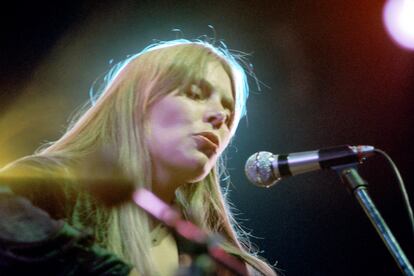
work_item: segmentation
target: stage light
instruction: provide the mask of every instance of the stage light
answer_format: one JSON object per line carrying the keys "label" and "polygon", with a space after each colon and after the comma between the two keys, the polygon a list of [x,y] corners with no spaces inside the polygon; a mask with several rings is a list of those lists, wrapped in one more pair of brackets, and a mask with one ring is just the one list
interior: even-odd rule
{"label": "stage light", "polygon": [[383,18],[386,28],[388,32],[395,42],[396,42],[401,46],[410,50],[414,50],[414,0],[388,0],[384,6],[383,14]]}

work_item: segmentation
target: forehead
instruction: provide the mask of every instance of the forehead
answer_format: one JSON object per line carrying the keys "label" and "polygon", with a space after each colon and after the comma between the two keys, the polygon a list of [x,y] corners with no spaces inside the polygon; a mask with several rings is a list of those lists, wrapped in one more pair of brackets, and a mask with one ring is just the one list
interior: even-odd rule
{"label": "forehead", "polygon": [[225,70],[221,64],[221,63],[214,61],[210,61],[212,62],[208,62],[203,78],[200,82],[216,93],[220,94],[223,100],[231,106],[234,107],[234,93],[231,79],[229,75]]}

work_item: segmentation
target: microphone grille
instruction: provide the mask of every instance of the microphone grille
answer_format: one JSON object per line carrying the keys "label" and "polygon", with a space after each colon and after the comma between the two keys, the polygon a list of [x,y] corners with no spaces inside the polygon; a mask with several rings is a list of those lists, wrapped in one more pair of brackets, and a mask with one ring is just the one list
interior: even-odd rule
{"label": "microphone grille", "polygon": [[267,188],[277,183],[281,179],[274,175],[274,171],[273,164],[275,160],[275,156],[270,152],[262,151],[254,154],[249,157],[245,165],[245,172],[246,176],[250,182],[257,186],[261,187],[265,187]]}

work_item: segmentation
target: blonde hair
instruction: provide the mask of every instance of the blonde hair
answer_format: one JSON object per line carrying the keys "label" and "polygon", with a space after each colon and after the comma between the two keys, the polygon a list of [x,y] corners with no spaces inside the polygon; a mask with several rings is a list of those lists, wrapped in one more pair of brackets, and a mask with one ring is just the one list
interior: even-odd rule
{"label": "blonde hair", "polygon": [[[245,113],[245,103],[248,92],[247,78],[243,68],[226,47],[216,47],[200,40],[192,41],[180,39],[151,45],[139,53],[116,65],[108,75],[98,94],[93,95],[91,104],[85,107],[71,123],[66,133],[58,140],[45,146],[38,151],[36,156],[50,158],[59,157],[81,159],[88,155],[105,147],[111,149],[116,162],[127,176],[132,178],[137,185],[151,190],[151,164],[150,155],[144,142],[145,125],[148,108],[158,99],[175,89],[182,87],[202,78],[207,62],[213,60],[220,62],[231,78],[235,100],[235,110],[231,131],[233,135],[240,119]],[[80,194],[69,218],[69,223],[93,229],[97,242],[134,266],[143,275],[153,275],[156,262],[150,255],[150,233],[149,220],[146,214],[130,203],[114,208],[108,209],[96,203],[86,194]],[[241,229],[232,215],[228,204],[220,188],[220,178],[224,172],[221,159],[203,181],[180,187],[176,193],[176,200],[184,215],[207,231],[222,233],[228,242],[223,246],[228,252],[238,256],[262,273],[269,275],[274,275],[273,269],[253,252],[248,241],[248,235]]]}

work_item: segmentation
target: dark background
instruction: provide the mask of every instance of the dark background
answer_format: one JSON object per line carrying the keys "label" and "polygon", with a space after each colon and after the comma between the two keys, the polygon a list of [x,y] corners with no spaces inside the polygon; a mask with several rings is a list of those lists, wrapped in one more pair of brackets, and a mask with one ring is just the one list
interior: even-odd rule
{"label": "dark background", "polygon": [[[412,141],[414,136],[411,128],[414,120],[411,114],[414,101],[414,53],[398,47],[389,37],[382,22],[383,1],[327,1],[292,0],[288,1],[86,1],[61,1],[55,5],[18,3],[11,7],[1,7],[0,80],[0,166],[31,152],[44,142],[56,139],[62,134],[73,110],[87,99],[89,87],[98,76],[109,68],[110,59],[119,60],[140,50],[155,39],[166,40],[176,38],[175,28],[181,29],[183,38],[195,38],[202,35],[214,36],[212,25],[218,39],[223,39],[229,47],[249,53],[257,76],[264,84],[259,92],[253,81],[248,106],[248,120],[243,119],[233,145],[229,149],[229,169],[233,184],[230,197],[237,209],[238,219],[259,238],[253,239],[265,257],[289,275],[400,275],[397,266],[356,201],[347,191],[334,172],[328,171],[310,173],[284,180],[270,189],[256,188],[248,183],[243,174],[244,161],[253,153],[262,150],[278,153],[297,152],[344,144],[361,144],[372,145],[385,151],[394,159],[406,183],[409,195],[413,197]],[[414,242],[396,180],[385,160],[375,156],[364,163],[359,171],[370,184],[370,191],[377,206],[410,259],[414,260]]]}

